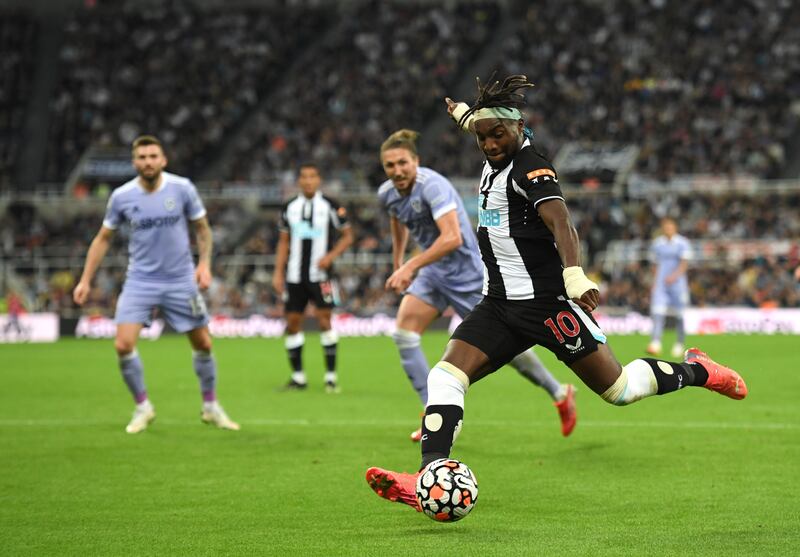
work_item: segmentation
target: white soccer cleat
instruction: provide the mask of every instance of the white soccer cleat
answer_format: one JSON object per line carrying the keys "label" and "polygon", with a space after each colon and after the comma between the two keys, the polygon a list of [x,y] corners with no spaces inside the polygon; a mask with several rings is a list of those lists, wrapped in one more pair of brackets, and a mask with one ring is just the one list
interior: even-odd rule
{"label": "white soccer cleat", "polygon": [[126,427],[126,432],[130,434],[136,434],[146,429],[151,422],[155,419],[156,415],[152,404],[140,404],[136,406],[131,420]]}
{"label": "white soccer cleat", "polygon": [[240,430],[240,425],[229,418],[229,417],[219,403],[215,401],[215,402],[208,404],[204,404],[200,419],[205,423],[214,425],[219,428],[236,431]]}
{"label": "white soccer cleat", "polygon": [[660,341],[651,341],[646,348],[646,352],[651,355],[658,356],[661,352],[662,346]]}
{"label": "white soccer cleat", "polygon": [[671,351],[671,356],[674,358],[683,358],[684,354],[684,345],[680,343],[675,343],[672,348]]}

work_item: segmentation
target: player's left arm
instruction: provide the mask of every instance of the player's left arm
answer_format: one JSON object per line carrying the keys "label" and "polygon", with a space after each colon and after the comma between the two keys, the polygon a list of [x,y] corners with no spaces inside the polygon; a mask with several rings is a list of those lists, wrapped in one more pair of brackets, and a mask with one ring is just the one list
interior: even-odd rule
{"label": "player's left arm", "polygon": [[200,289],[204,290],[208,288],[211,284],[212,277],[211,272],[211,261],[213,245],[212,231],[208,220],[205,216],[193,221],[192,222],[195,233],[198,252],[198,261],[195,274],[195,278]]}
{"label": "player's left arm", "polygon": [[554,237],[557,249],[564,268],[563,273],[567,295],[586,311],[592,312],[599,304],[599,290],[597,285],[586,277],[581,265],[580,254],[580,246],[578,234],[572,222],[567,206],[562,199],[549,199],[537,205],[538,212],[543,221]]}
{"label": "player's left arm", "polygon": [[351,246],[354,241],[354,235],[350,224],[347,218],[347,211],[343,206],[339,206],[334,200],[330,199],[331,207],[331,213],[330,217],[334,227],[339,231],[340,237],[329,252],[320,259],[317,264],[319,268],[324,270],[329,269],[335,260]]}
{"label": "player's left arm", "polygon": [[352,245],[354,241],[354,235],[351,227],[349,224],[340,229],[340,237],[329,252],[319,260],[318,265],[322,269],[328,269],[338,257]]}

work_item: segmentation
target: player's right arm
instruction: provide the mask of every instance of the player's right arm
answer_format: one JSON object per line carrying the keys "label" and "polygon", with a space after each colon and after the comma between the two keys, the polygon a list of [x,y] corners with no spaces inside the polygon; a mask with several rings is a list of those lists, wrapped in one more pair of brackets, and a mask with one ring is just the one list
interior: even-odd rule
{"label": "player's right arm", "polygon": [[91,288],[91,282],[101,262],[109,249],[114,230],[105,226],[101,226],[100,230],[93,240],[89,248],[86,259],[82,275],[79,282],[73,292],[73,298],[76,304],[81,305],[87,301]]}
{"label": "player's right arm", "polygon": [[441,259],[460,247],[463,243],[457,210],[453,209],[440,216],[435,221],[440,233],[434,242],[424,251],[413,257],[396,269],[386,282],[386,290],[393,290],[398,293],[405,291],[410,285],[414,275],[419,269]]}
{"label": "player's right arm", "polygon": [[275,291],[278,295],[282,295],[285,287],[285,272],[289,251],[289,244],[290,236],[289,231],[281,230],[279,234],[279,239],[276,251],[276,258],[272,284]]}
{"label": "player's right arm", "polygon": [[390,216],[390,225],[392,241],[393,272],[402,266],[408,239],[408,228],[394,216]]}

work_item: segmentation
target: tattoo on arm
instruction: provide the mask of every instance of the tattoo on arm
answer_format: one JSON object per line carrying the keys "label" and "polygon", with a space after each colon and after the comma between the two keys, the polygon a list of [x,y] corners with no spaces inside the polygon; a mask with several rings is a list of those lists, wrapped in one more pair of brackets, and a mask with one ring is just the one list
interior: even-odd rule
{"label": "tattoo on arm", "polygon": [[197,245],[199,258],[199,262],[207,263],[210,267],[213,242],[211,230],[207,218],[202,218],[195,223],[195,228]]}

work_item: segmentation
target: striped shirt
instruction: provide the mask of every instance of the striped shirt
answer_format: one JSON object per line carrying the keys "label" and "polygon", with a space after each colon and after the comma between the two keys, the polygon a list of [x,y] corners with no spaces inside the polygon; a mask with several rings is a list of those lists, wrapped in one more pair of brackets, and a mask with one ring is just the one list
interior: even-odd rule
{"label": "striped shirt", "polygon": [[563,269],[553,236],[535,209],[544,201],[563,198],[555,171],[549,162],[534,151],[527,138],[510,164],[501,169],[495,169],[485,162],[480,182],[477,236],[484,265],[483,295],[510,300],[532,299],[536,296],[557,296],[565,294],[562,273]]}
{"label": "striped shirt", "polygon": [[285,204],[282,210],[279,223],[279,230],[290,233],[289,255],[287,264],[286,279],[287,283],[296,284],[307,282],[323,282],[329,279],[327,271],[318,267],[319,260],[329,252],[334,242],[334,230],[341,230],[348,226],[345,209],[332,199],[318,192],[310,199],[301,194]]}

